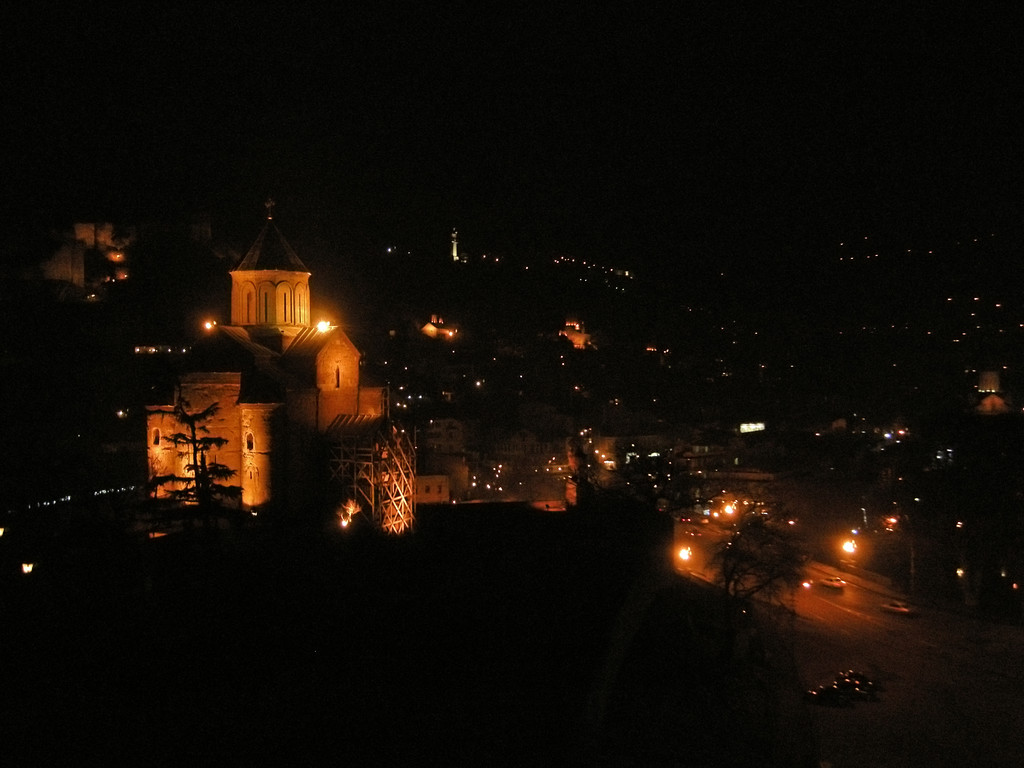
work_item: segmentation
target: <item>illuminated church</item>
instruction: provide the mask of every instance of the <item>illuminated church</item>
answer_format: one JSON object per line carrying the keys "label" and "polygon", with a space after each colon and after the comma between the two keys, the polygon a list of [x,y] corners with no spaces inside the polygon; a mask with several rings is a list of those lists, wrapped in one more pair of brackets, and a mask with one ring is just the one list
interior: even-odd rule
{"label": "illuminated church", "polygon": [[340,327],[312,323],[309,283],[311,274],[273,222],[272,203],[268,203],[268,216],[260,233],[240,263],[231,272],[230,325],[214,325],[194,345],[168,402],[149,405],[147,416],[148,476],[184,475],[184,460],[166,437],[183,429],[171,412],[179,397],[189,404],[185,410],[194,414],[217,402],[219,410],[205,423],[209,436],[227,439],[225,444],[207,457],[235,471],[229,484],[241,486],[241,508],[255,515],[270,509],[287,514],[327,501],[337,506],[362,512],[387,533],[403,533],[414,524],[414,458],[412,443],[388,415],[388,395],[383,387],[364,386],[360,379],[360,352]]}

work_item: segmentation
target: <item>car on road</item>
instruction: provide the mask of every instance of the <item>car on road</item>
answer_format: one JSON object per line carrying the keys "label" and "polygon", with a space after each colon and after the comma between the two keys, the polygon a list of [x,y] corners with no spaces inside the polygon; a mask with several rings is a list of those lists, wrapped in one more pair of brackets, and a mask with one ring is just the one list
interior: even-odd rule
{"label": "car on road", "polygon": [[852,699],[878,701],[877,690],[874,681],[860,673],[850,670],[837,676],[834,683],[837,688]]}
{"label": "car on road", "polygon": [[896,600],[892,600],[881,605],[881,609],[886,612],[895,614],[911,616],[916,614],[916,610],[911,606],[905,602]]}
{"label": "car on road", "polygon": [[878,681],[861,671],[851,669],[839,672],[836,676],[835,680],[849,680],[861,686],[868,687],[875,691],[882,691],[882,686]]}
{"label": "car on road", "polygon": [[831,589],[840,590],[844,589],[847,584],[843,579],[833,576],[821,580],[819,583],[823,586]]}
{"label": "car on road", "polygon": [[848,692],[844,691],[835,683],[825,683],[817,686],[805,692],[805,700],[809,702],[820,706],[847,707],[853,706],[853,700]]}

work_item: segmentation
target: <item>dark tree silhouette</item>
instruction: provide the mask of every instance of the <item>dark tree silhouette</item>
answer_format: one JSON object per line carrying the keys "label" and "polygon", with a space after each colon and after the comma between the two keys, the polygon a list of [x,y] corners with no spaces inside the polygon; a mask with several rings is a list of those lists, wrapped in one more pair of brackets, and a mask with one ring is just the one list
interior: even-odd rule
{"label": "dark tree silhouette", "polygon": [[781,604],[784,592],[797,588],[803,579],[804,557],[798,540],[787,527],[776,525],[760,515],[750,515],[740,522],[731,536],[718,549],[712,559],[716,580],[730,598],[743,601],[758,597]]}
{"label": "dark tree silhouette", "polygon": [[720,545],[712,558],[715,580],[722,587],[725,597],[724,628],[725,636],[721,648],[722,659],[727,660],[733,658],[741,631],[740,622],[745,623],[751,645],[747,652],[753,653],[755,647],[764,649],[759,642],[754,646],[758,633],[747,624],[749,602],[756,597],[770,605],[786,606],[782,598],[787,591],[791,596],[802,581],[805,559],[797,538],[787,526],[780,526],[759,515],[749,515],[740,521],[729,539]]}
{"label": "dark tree silhouette", "polygon": [[219,462],[208,460],[210,450],[221,448],[229,442],[226,438],[210,435],[206,423],[219,412],[219,403],[215,403],[200,411],[191,411],[189,402],[180,396],[173,409],[160,411],[174,416],[183,431],[161,437],[165,442],[174,445],[178,457],[186,460],[184,475],[169,474],[152,478],[150,487],[155,488],[172,482],[175,486],[167,491],[170,498],[187,507],[195,507],[198,517],[208,524],[213,517],[225,509],[228,501],[237,502],[241,496],[241,487],[222,483],[236,475],[236,471]]}

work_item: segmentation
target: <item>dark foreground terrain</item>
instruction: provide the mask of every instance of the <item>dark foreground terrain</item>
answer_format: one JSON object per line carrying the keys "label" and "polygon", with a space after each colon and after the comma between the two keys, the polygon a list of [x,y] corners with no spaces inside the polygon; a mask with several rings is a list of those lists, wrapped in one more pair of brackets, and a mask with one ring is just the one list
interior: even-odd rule
{"label": "dark foreground terrain", "polygon": [[21,574],[12,557],[5,557],[2,585],[0,756],[40,764],[122,764],[643,765],[796,765],[801,747],[778,743],[775,687],[779,675],[744,652],[730,660],[722,652],[718,602],[664,569],[671,534],[664,521],[638,512],[611,509],[548,513],[517,506],[470,505],[421,510],[417,532],[401,539],[383,539],[365,530],[199,532],[144,541],[87,532],[54,546],[32,574]]}

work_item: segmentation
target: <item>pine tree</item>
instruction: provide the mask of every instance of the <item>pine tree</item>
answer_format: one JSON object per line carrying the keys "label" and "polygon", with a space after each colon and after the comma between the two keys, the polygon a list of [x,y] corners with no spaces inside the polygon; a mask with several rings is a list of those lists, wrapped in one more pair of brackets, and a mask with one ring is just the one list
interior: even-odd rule
{"label": "pine tree", "polygon": [[199,518],[208,524],[212,518],[228,507],[226,502],[239,500],[241,496],[241,486],[223,484],[237,473],[223,463],[207,459],[210,451],[221,448],[229,442],[226,438],[211,436],[206,423],[219,412],[219,403],[215,403],[200,411],[189,411],[190,404],[180,395],[173,409],[160,411],[174,417],[183,430],[162,437],[163,441],[174,446],[178,457],[185,460],[184,475],[171,474],[153,477],[150,482],[153,489],[172,482],[175,486],[168,490],[169,497],[187,507],[195,507]]}

